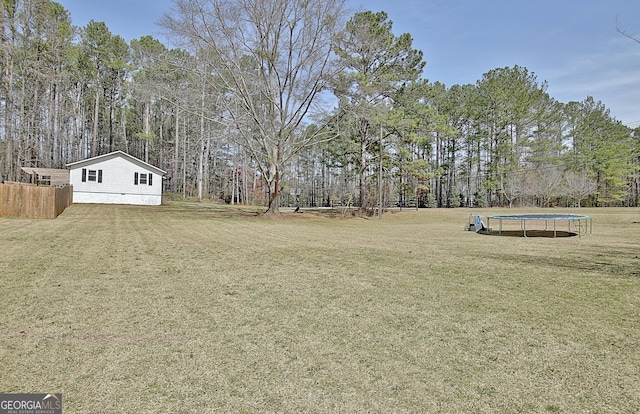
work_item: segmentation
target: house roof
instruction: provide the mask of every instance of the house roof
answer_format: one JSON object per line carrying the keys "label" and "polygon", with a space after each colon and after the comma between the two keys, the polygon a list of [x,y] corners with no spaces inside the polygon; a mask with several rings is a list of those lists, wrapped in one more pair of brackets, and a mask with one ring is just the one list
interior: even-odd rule
{"label": "house roof", "polygon": [[90,158],[72,163],[66,164],[67,168],[75,168],[87,165],[90,165],[95,163],[101,161],[118,157],[124,158],[135,164],[139,165],[141,167],[155,172],[160,175],[164,175],[167,173],[165,171],[128,154],[122,151],[115,151],[110,153]]}

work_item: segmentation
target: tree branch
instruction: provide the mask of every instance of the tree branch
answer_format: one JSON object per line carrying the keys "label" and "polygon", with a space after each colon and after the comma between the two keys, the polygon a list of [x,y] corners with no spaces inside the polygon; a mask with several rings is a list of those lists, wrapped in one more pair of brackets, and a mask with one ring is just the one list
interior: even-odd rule
{"label": "tree branch", "polygon": [[627,32],[620,27],[620,22],[618,16],[616,16],[616,30],[622,35],[638,43],[640,43],[640,38],[637,37]]}

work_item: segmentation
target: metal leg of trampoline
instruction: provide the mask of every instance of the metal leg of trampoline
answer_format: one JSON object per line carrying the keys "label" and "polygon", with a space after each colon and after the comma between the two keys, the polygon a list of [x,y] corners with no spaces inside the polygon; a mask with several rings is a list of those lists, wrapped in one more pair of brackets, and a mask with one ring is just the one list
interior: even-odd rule
{"label": "metal leg of trampoline", "polygon": [[[499,233],[497,234],[501,235],[502,231],[502,219],[498,219],[499,221]],[[487,221],[488,225],[488,230],[492,229],[491,228],[490,224],[490,220],[488,217]]]}

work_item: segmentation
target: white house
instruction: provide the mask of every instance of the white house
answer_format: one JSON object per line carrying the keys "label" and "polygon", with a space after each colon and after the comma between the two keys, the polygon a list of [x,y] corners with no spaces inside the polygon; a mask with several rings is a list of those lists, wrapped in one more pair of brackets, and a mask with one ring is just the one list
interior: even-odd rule
{"label": "white house", "polygon": [[162,201],[162,181],[166,172],[134,157],[121,151],[116,151],[111,153],[68,164],[67,166],[70,170],[70,183],[73,187],[73,203],[81,203],[124,204],[149,205],[160,205]]}

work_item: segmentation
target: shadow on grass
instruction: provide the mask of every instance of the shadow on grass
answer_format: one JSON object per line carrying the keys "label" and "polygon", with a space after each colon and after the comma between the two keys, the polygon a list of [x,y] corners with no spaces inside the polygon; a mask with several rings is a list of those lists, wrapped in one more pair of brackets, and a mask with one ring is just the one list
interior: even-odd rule
{"label": "shadow on grass", "polygon": [[505,230],[499,231],[491,229],[484,229],[477,233],[490,236],[515,237],[527,237],[531,238],[535,237],[548,238],[554,238],[573,237],[578,235],[574,232],[562,231],[556,231],[554,235],[554,230],[527,230],[525,235],[523,230]]}

